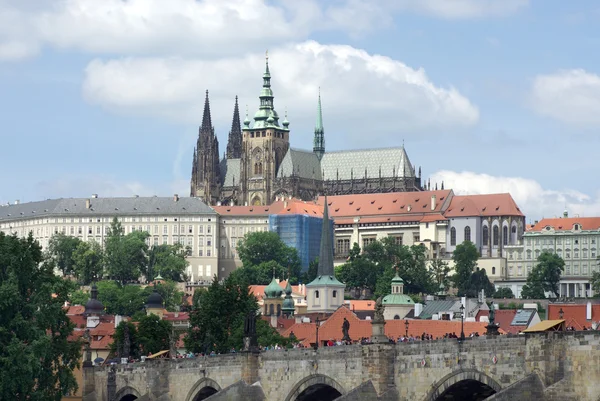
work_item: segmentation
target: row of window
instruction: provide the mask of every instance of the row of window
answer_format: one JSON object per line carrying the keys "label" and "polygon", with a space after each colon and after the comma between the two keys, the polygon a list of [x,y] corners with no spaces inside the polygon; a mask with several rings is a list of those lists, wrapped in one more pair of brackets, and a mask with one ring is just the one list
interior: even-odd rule
{"label": "row of window", "polygon": [[[0,224],[0,229],[15,227],[25,227],[33,225],[65,223],[111,223],[114,217],[64,217],[62,218],[52,218],[17,221],[9,222]],[[171,221],[175,222],[179,221],[184,222],[208,222],[212,221],[212,218],[200,217],[162,217],[157,216],[153,217],[125,217],[118,219],[122,222],[157,222],[162,221],[166,222]]]}
{"label": "row of window", "polygon": [[[589,265],[586,263],[581,264],[577,263],[566,263],[564,273],[565,276],[591,275],[593,272],[597,272],[599,270],[598,265],[594,263]],[[515,267],[513,266],[508,266],[509,275],[512,276],[516,275],[517,276],[522,276],[527,275],[532,271],[532,266],[528,264],[525,268],[519,265]]]}
{"label": "row of window", "polygon": [[[536,239],[528,238],[526,240],[526,244],[529,245],[535,244],[536,245],[555,245],[555,244],[559,245],[563,244],[563,239],[559,237],[555,238],[534,238]],[[588,244],[588,237],[582,237],[568,238],[568,237],[564,239],[564,245],[571,245],[571,243],[574,245],[584,244]],[[596,244],[597,239],[594,237],[589,238],[589,244]]]}
{"label": "row of window", "polygon": [[[499,246],[499,227],[495,224],[492,229],[492,246]],[[487,225],[484,225],[482,229],[482,245],[486,247],[489,243],[489,229]],[[503,226],[502,231],[502,242],[505,246],[509,244],[509,239],[508,226]],[[457,242],[457,237],[456,228],[452,227],[450,231],[450,246],[456,246]],[[471,229],[469,225],[464,228],[464,241],[469,241],[474,242],[471,238]],[[516,226],[513,226],[511,231],[513,235],[513,241],[516,234]]]}

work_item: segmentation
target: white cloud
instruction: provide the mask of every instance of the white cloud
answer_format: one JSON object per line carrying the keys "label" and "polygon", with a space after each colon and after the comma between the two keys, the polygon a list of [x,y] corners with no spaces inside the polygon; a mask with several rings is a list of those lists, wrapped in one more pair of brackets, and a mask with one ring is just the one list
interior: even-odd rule
{"label": "white cloud", "polygon": [[98,194],[104,197],[131,196],[135,195],[144,196],[151,196],[163,194],[168,191],[159,191],[164,188],[151,188],[141,182],[134,180],[124,180],[117,177],[106,175],[88,175],[84,176],[74,175],[69,176],[64,176],[59,179],[53,180],[44,180],[37,183],[33,194],[34,200],[51,198],[78,197],[91,196],[91,194]]}
{"label": "white cloud", "polygon": [[526,216],[528,221],[537,220],[543,217],[550,218],[561,215],[566,206],[570,215],[591,216],[600,216],[600,200],[598,196],[594,197],[576,190],[566,188],[562,189],[547,189],[533,179],[518,177],[500,177],[466,171],[458,172],[443,170],[435,173],[431,176],[431,181],[439,183],[443,181],[446,189],[453,189],[456,194],[467,194],[510,193],[517,204]]}
{"label": "white cloud", "polygon": [[[287,105],[292,130],[295,122],[305,118],[314,119],[317,94],[320,85],[324,104],[325,124],[338,129],[338,134],[355,135],[364,143],[364,127],[369,127],[371,139],[378,140],[391,133],[428,129],[432,132],[474,125],[479,119],[478,109],[454,88],[442,88],[433,84],[422,69],[413,69],[399,61],[344,45],[323,45],[313,41],[278,48],[270,53],[270,64],[276,109],[282,117]],[[177,58],[128,58],[105,61],[95,60],[87,66],[83,89],[86,98],[109,108],[125,112],[164,116],[177,120],[195,123],[200,122],[205,89],[209,89],[213,118],[222,123],[230,121],[234,96],[239,94],[241,105],[249,104],[251,119],[258,106],[258,99],[264,68],[264,55],[255,53],[239,58],[229,58],[217,60],[192,60]],[[361,130],[350,128],[360,122]]]}
{"label": "white cloud", "polygon": [[530,100],[532,107],[539,113],[563,122],[581,125],[600,126],[600,76],[581,69],[559,71],[553,74],[540,75],[535,78],[532,86]]}

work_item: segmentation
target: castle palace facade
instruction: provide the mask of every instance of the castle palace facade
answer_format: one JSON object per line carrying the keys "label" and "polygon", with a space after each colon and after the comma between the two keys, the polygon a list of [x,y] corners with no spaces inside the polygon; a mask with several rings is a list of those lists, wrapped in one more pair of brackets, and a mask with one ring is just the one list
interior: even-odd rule
{"label": "castle palace facade", "polygon": [[290,148],[290,124],[286,116],[282,122],[274,107],[270,72],[267,58],[260,99],[260,106],[251,123],[247,115],[241,126],[237,96],[235,102],[232,125],[229,134],[227,148],[223,158],[219,159],[219,146],[211,119],[209,99],[207,90],[202,121],[196,146],[194,150],[191,183],[191,196],[200,198],[208,204],[249,205],[269,205],[278,198],[293,197],[305,200],[313,200],[320,195],[334,195],[391,192],[420,191],[426,189],[421,184],[421,167],[417,174],[409,159],[404,147],[326,152],[320,93],[318,99],[317,117],[314,135],[313,151]]}

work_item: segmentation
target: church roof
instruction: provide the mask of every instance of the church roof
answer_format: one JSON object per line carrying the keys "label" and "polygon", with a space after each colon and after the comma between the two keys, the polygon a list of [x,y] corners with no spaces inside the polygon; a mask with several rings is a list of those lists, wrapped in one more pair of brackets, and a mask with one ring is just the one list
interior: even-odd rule
{"label": "church roof", "polygon": [[396,148],[389,148],[326,152],[321,161],[321,169],[324,180],[346,180],[351,178],[360,179],[365,177],[365,169],[368,178],[378,178],[381,169],[381,177],[415,177],[415,171],[403,146]]}
{"label": "church roof", "polygon": [[240,173],[241,159],[223,159],[220,164],[221,173],[221,177],[223,177],[223,187],[230,187],[235,185],[239,185],[240,181]]}
{"label": "church roof", "polygon": [[301,178],[321,180],[322,179],[320,162],[316,154],[311,151],[290,148],[284,157],[277,172],[277,177],[289,177],[293,174]]}
{"label": "church roof", "polygon": [[487,216],[524,216],[514,200],[509,193],[501,193],[497,194],[463,195],[454,196],[445,214],[446,217],[464,217]]}

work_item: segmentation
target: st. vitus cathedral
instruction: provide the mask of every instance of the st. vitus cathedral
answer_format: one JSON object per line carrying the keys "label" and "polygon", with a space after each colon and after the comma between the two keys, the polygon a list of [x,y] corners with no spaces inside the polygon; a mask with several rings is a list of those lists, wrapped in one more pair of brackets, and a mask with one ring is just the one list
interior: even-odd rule
{"label": "st. vitus cathedral", "polygon": [[415,168],[410,162],[404,147],[326,152],[320,93],[318,99],[317,116],[312,151],[289,148],[290,132],[287,114],[282,122],[274,107],[270,72],[267,58],[260,98],[260,105],[251,123],[247,114],[241,125],[237,96],[235,102],[232,125],[224,158],[219,160],[219,144],[212,125],[208,92],[205,99],[204,112],[196,147],[194,151],[191,184],[191,196],[202,198],[207,204],[266,205],[281,197],[293,197],[311,201],[322,194],[333,195],[388,192],[419,191],[426,189],[421,184],[421,168],[416,175]]}

